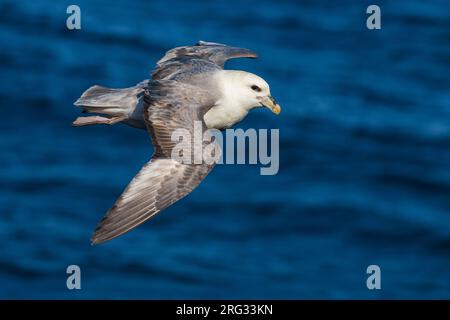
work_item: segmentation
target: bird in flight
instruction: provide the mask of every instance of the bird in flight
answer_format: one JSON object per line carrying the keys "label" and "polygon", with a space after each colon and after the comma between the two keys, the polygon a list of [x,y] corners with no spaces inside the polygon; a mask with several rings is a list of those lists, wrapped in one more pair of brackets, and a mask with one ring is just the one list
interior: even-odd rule
{"label": "bird in flight", "polygon": [[222,130],[228,128],[241,121],[251,109],[258,107],[266,107],[276,114],[280,114],[281,108],[271,95],[269,86],[265,80],[251,73],[234,70],[224,70],[224,65],[227,60],[235,58],[257,58],[256,54],[249,50],[216,43],[200,41],[197,45],[177,47],[168,51],[158,62],[149,79],[143,81],[133,87],[121,89],[112,89],[96,85],[86,90],[75,103],[83,112],[96,115],[77,117],[72,126],[123,123],[137,128],[146,129],[151,136],[154,152],[151,158],[132,180],[113,206],[101,220],[91,239],[91,244],[96,245],[122,235],[141,224],[193,191],[213,168],[214,164],[182,163],[171,156],[175,143],[171,138],[173,132],[178,129],[184,129],[193,134],[194,122],[201,121],[204,127]]}

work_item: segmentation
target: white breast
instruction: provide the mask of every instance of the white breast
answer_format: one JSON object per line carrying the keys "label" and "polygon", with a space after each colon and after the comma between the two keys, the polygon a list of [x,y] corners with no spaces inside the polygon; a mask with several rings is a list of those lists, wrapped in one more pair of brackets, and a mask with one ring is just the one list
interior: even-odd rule
{"label": "white breast", "polygon": [[[204,116],[204,120],[208,128],[213,128],[221,130],[228,128],[241,121],[248,114],[248,110],[239,106],[233,102],[229,101],[225,102],[222,100],[215,106],[210,109]],[[124,120],[123,122],[131,126],[143,129],[147,128],[143,117],[144,114],[142,100],[138,105],[137,103],[135,110],[130,114],[128,119]]]}
{"label": "white breast", "polygon": [[211,108],[204,116],[204,120],[208,128],[215,128],[220,130],[228,128],[232,126],[236,123],[239,122],[247,115],[248,111],[242,108],[226,105],[219,104]]}

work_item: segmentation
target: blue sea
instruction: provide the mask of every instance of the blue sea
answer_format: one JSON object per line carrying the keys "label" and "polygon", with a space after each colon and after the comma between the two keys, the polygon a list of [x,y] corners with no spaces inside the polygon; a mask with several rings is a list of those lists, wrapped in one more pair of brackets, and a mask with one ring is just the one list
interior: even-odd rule
{"label": "blue sea", "polygon": [[[216,1],[106,1],[1,0],[0,5],[0,106],[0,299],[266,299],[450,299],[450,3],[444,0],[376,1],[381,10],[381,30],[366,29],[367,9],[374,1],[290,1],[286,0]],[[153,152],[148,133],[122,125],[73,128],[70,124],[80,113],[73,103],[90,85],[98,84],[110,87],[129,87],[148,77],[157,60],[171,47],[196,43],[200,39],[253,49],[260,56],[258,60],[239,59],[228,62],[227,68],[251,71],[266,79],[283,110],[278,118],[266,110],[253,110],[237,128],[280,129],[280,168],[277,175],[261,177],[259,165],[219,165],[192,194],[126,235],[99,246],[90,246],[89,239],[97,223]],[[66,267],[77,264],[81,269],[81,290],[66,289]],[[67,7],[75,3],[81,8],[81,30],[66,29]],[[366,285],[368,265],[379,265],[381,272],[381,290],[369,290]]]}

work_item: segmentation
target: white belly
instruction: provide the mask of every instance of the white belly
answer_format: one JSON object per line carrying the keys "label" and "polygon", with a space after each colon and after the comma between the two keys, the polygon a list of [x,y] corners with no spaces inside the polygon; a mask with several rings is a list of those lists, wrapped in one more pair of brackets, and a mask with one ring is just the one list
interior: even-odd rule
{"label": "white belly", "polygon": [[238,108],[231,108],[219,105],[210,109],[204,116],[204,120],[208,128],[213,128],[221,130],[228,128],[232,126],[236,123],[239,122],[247,115],[248,111],[244,109]]}

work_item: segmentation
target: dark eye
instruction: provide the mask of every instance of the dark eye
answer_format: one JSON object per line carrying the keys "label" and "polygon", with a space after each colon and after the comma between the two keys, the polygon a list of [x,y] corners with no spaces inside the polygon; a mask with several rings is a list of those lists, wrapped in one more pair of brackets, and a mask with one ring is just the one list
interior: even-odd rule
{"label": "dark eye", "polygon": [[261,92],[261,88],[256,85],[252,85],[251,88],[253,90],[257,92]]}

